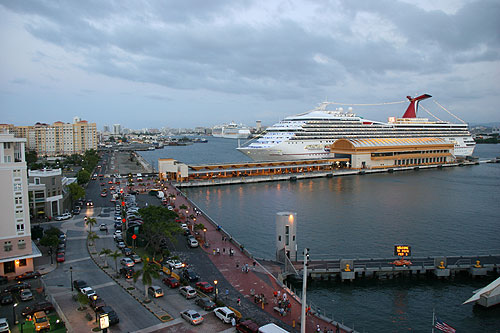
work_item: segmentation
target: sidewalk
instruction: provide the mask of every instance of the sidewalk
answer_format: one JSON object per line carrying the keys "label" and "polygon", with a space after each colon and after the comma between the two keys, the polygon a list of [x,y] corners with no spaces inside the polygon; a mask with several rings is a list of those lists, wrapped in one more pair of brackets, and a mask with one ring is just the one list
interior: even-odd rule
{"label": "sidewalk", "polygon": [[[203,223],[207,231],[202,237],[206,237],[208,247],[202,246],[202,248],[227,281],[241,294],[241,305],[236,305],[236,309],[242,312],[245,318],[245,308],[252,306],[258,306],[275,318],[298,331],[300,330],[301,305],[300,299],[287,288],[278,282],[275,277],[266,270],[259,262],[252,259],[247,251],[239,247],[236,241],[232,239],[230,235],[225,234],[223,230],[209,221],[203,214],[197,215],[193,206],[184,195],[170,184],[167,184],[166,198],[170,194],[176,194],[176,207],[184,205],[188,207],[187,212],[179,212],[180,215],[188,216],[192,214],[196,216],[196,224]],[[315,332],[318,324],[323,332],[325,328],[336,332],[337,322],[329,322],[313,315],[307,315],[307,332]],[[277,305],[273,295],[274,291],[279,291],[282,299],[284,294],[292,306],[284,317],[275,309]],[[263,294],[268,304],[254,303],[254,294]],[[338,332],[352,332],[349,328],[340,325]],[[242,271],[242,267],[250,267],[248,272]],[[234,251],[234,256],[229,255],[230,250]],[[224,297],[221,289],[218,295]],[[220,254],[214,254],[218,248]]]}

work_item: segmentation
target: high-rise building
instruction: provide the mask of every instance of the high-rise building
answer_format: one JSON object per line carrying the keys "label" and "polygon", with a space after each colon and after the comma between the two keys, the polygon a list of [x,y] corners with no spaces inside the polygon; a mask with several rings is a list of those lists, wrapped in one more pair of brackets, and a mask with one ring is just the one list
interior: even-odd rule
{"label": "high-rise building", "polygon": [[75,116],[75,123],[64,123],[59,121],[50,125],[43,123],[37,123],[33,126],[14,126],[10,131],[14,133],[16,137],[25,138],[27,142],[27,149],[36,151],[38,155],[54,156],[61,155],[82,154],[87,150],[92,149],[97,149],[98,142],[96,124],[87,122]]}
{"label": "high-rise building", "polygon": [[103,132],[108,133],[110,132],[109,126],[108,125],[104,125],[103,128]]}
{"label": "high-rise building", "polygon": [[0,219],[0,275],[11,277],[21,274],[27,271],[33,270],[33,258],[41,256],[40,252],[34,243],[31,242],[30,221],[28,197],[27,166],[25,160],[25,149],[26,139],[14,137],[14,134],[0,133],[0,210],[2,213]]}
{"label": "high-rise building", "polygon": [[119,124],[114,124],[113,127],[113,134],[118,135],[122,134],[121,125]]}

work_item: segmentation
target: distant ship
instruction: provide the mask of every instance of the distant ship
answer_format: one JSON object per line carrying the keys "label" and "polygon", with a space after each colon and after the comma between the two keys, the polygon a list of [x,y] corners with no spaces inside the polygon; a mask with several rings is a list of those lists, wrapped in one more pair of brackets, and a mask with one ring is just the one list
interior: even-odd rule
{"label": "distant ship", "polygon": [[212,129],[212,136],[217,137],[236,139],[244,139],[248,138],[251,134],[249,128],[241,124],[237,124],[233,122],[222,125],[214,126]]}
{"label": "distant ship", "polygon": [[327,106],[334,103],[325,102],[320,104],[317,108],[302,114],[287,117],[267,129],[263,136],[236,149],[256,161],[291,160],[327,158],[331,157],[329,148],[337,139],[344,138],[348,139],[375,138],[408,138],[431,137],[442,138],[455,145],[454,152],[455,156],[468,156],[472,155],[475,145],[467,124],[456,124],[440,121],[431,121],[426,118],[417,118],[418,102],[433,96],[425,94],[415,98],[408,97],[410,104],[402,118],[390,117],[387,123],[365,119],[352,113],[349,107],[349,112],[344,112],[342,108],[332,111],[326,110]]}

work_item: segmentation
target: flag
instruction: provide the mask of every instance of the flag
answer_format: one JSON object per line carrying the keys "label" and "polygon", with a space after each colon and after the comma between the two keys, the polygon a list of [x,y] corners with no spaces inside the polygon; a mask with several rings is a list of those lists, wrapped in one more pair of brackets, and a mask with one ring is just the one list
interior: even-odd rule
{"label": "flag", "polygon": [[435,319],[435,328],[439,330],[440,331],[450,333],[455,333],[456,331],[455,329],[447,324],[441,320],[436,316]]}

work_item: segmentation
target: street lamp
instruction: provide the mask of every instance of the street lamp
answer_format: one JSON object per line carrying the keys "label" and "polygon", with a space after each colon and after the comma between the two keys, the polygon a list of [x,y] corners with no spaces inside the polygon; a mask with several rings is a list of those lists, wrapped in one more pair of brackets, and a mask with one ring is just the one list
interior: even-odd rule
{"label": "street lamp", "polygon": [[70,273],[71,285],[71,289],[73,292],[74,288],[73,290],[73,285],[72,270],[72,266],[70,266]]}
{"label": "street lamp", "polygon": [[17,307],[18,303],[14,303],[16,304],[13,304],[13,320],[14,324],[15,324],[19,323],[17,322],[15,308]]}
{"label": "street lamp", "polygon": [[215,290],[215,297],[214,299],[215,303],[217,302],[218,290],[217,285],[218,281],[216,280],[214,280]]}
{"label": "street lamp", "polygon": [[203,229],[204,235],[204,243],[206,243],[206,233],[207,229],[205,228]]}

